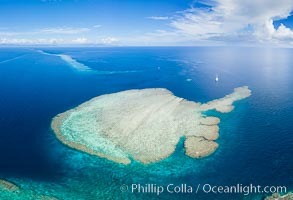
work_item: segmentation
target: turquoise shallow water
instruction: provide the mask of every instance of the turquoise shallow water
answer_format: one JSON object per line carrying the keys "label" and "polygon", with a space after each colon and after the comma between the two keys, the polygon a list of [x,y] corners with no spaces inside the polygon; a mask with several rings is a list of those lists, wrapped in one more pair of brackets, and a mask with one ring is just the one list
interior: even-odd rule
{"label": "turquoise shallow water", "polygon": [[[133,48],[77,48],[41,49],[47,53],[68,55],[92,70],[79,70],[57,56],[43,55],[35,49],[0,49],[0,90],[1,94],[0,105],[0,177],[12,181],[23,188],[28,188],[40,193],[55,196],[61,199],[205,199],[261,199],[265,194],[252,194],[245,196],[241,194],[206,194],[200,190],[198,194],[174,194],[164,193],[160,195],[125,192],[120,192],[120,187],[125,184],[129,186],[134,183],[164,185],[172,183],[176,185],[187,184],[195,187],[199,184],[228,185],[242,184],[269,185],[286,185],[289,191],[293,189],[293,147],[292,126],[293,112],[293,82],[291,78],[293,63],[291,58],[293,53],[291,49],[226,48],[220,47],[168,47]],[[182,141],[178,145],[175,153],[167,159],[157,163],[146,165],[136,162],[126,166],[73,150],[61,144],[55,137],[50,128],[51,119],[57,114],[74,107],[98,95],[116,92],[129,89],[161,87],[169,89],[177,96],[195,101],[204,102],[221,97],[232,92],[233,88],[248,85],[252,91],[252,96],[235,104],[235,110],[228,114],[208,113],[221,118],[220,129],[219,148],[213,155],[200,159],[192,159],[185,156]],[[217,73],[220,79],[219,83],[213,82]]]}

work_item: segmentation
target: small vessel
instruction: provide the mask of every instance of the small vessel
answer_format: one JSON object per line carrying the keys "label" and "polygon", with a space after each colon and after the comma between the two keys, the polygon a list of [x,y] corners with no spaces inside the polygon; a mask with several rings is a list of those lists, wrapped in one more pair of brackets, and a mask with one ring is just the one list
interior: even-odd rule
{"label": "small vessel", "polygon": [[219,78],[217,74],[215,80],[217,83],[219,80]]}
{"label": "small vessel", "polygon": [[215,80],[217,83],[219,80],[219,76],[217,74]]}

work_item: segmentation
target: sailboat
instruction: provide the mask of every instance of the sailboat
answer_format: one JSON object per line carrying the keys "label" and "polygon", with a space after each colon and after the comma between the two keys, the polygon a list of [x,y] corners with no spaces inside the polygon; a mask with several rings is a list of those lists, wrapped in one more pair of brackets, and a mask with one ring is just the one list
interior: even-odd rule
{"label": "sailboat", "polygon": [[217,83],[219,80],[219,78],[217,74],[215,80]]}

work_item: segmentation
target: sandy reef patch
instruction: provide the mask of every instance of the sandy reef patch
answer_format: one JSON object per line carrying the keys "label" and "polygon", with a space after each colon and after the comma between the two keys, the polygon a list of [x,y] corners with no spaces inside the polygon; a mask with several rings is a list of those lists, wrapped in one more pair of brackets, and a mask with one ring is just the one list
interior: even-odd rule
{"label": "sandy reef patch", "polygon": [[145,163],[149,163],[158,161],[168,157],[174,152],[177,144],[182,136],[186,137],[185,145],[186,155],[197,158],[209,155],[216,150],[219,145],[213,141],[218,138],[219,126],[218,128],[219,119],[211,116],[205,116],[204,111],[213,110],[224,113],[232,111],[234,102],[250,96],[251,92],[247,86],[234,89],[234,92],[220,99],[214,100],[203,104],[190,101],[174,96],[169,90],[161,88],[157,88],[137,90],[129,90],[111,94],[102,95],[92,99],[80,105],[75,108],[60,114],[53,118],[51,126],[59,140],[72,148],[95,155],[120,163],[126,164],[130,163],[132,159]]}

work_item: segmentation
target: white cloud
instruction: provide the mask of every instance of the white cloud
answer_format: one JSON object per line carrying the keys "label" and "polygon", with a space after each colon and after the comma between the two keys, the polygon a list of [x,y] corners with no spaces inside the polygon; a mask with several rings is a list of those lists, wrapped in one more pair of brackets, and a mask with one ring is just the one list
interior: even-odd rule
{"label": "white cloud", "polygon": [[93,28],[100,28],[102,26],[98,24],[96,25],[94,25]]}
{"label": "white cloud", "polygon": [[78,38],[74,39],[73,38],[72,43],[77,44],[85,44],[89,43],[89,40],[88,39],[84,37],[82,37]]}
{"label": "white cloud", "polygon": [[60,44],[64,43],[64,41],[63,39],[51,38],[46,39],[42,38],[35,39],[19,38],[0,38],[0,44],[11,45],[32,45],[36,44],[39,45],[43,45],[52,44],[50,45],[56,44]]}
{"label": "white cloud", "polygon": [[102,44],[107,45],[114,44],[119,42],[119,39],[112,37],[105,37],[107,38],[102,38],[101,41]]}
{"label": "white cloud", "polygon": [[0,31],[0,36],[15,36],[28,35],[32,35],[49,34],[76,34],[88,32],[91,30],[88,28],[76,28],[70,27],[62,28],[58,27],[56,28],[46,28],[38,30],[30,31],[10,31],[4,30],[6,31]]}
{"label": "white cloud", "polygon": [[[54,27],[35,30],[30,30],[26,32],[15,32],[8,29],[0,29],[0,43],[18,43],[22,44],[26,43],[31,44],[33,43],[42,44],[46,43],[51,44],[92,44],[115,45],[121,44],[130,45],[202,45],[206,44],[211,45],[226,44],[227,42],[236,43],[251,43],[255,44],[259,43],[280,44],[293,44],[293,30],[284,24],[282,24],[277,27],[274,26],[274,21],[281,19],[285,19],[290,16],[293,10],[293,0],[200,0],[207,7],[192,7],[183,11],[178,11],[174,16],[152,16],[146,18],[154,20],[165,20],[169,25],[168,29],[163,30],[155,30],[145,33],[135,35],[119,36],[119,40],[115,37],[103,37],[96,34],[96,29],[102,27],[98,24],[88,28],[82,27]],[[49,39],[34,39],[38,37],[47,38]],[[88,38],[83,37],[84,34]],[[61,39],[53,39],[55,38],[63,38]],[[116,33],[119,34],[119,29]],[[19,39],[12,39],[14,37]]]}
{"label": "white cloud", "polygon": [[90,31],[90,29],[88,28],[76,28],[68,27],[62,28],[58,27],[56,28],[46,28],[39,31],[39,32],[49,34],[75,34],[82,33]]}
{"label": "white cloud", "polygon": [[146,18],[149,18],[147,19],[158,20],[166,20],[171,19],[169,17],[165,16],[151,16]]}
{"label": "white cloud", "polygon": [[140,45],[149,46],[187,46],[202,45],[217,45],[220,43],[216,41],[213,41],[213,44],[212,44],[208,41],[198,41],[194,42],[194,39],[186,35],[179,32],[173,31],[160,30],[156,30],[154,31],[145,33],[145,34],[140,35],[131,37],[127,37],[121,38],[122,44],[124,44],[134,46],[142,46]]}
{"label": "white cloud", "polygon": [[28,32],[24,32],[20,31],[22,32],[12,31],[0,31],[0,36],[11,36],[26,35],[36,34],[38,33],[34,31]]}
{"label": "white cloud", "polygon": [[279,29],[275,30],[274,35],[274,37],[280,38],[284,38],[287,39],[285,38],[289,39],[287,38],[293,39],[293,31],[282,24],[277,28]]}
{"label": "white cloud", "polygon": [[91,38],[91,39],[85,37],[71,38],[64,37],[62,38],[34,38],[36,37],[28,38],[18,38],[4,37],[0,37],[0,45],[107,45],[115,45],[119,44],[120,40],[114,37],[107,37],[99,39],[95,39]]}
{"label": "white cloud", "polygon": [[193,7],[178,14],[171,23],[171,26],[181,33],[195,39],[213,39],[213,38],[226,40],[230,38],[242,40],[252,40],[264,42],[272,42],[278,40],[293,39],[292,36],[293,33],[291,29],[282,24],[277,28],[274,27],[273,22],[275,20],[284,19],[288,17],[293,9],[293,0],[211,0],[202,1],[208,5],[206,8],[199,8]]}
{"label": "white cloud", "polygon": [[[90,43],[87,38],[83,37],[73,38],[72,37],[81,33],[87,32],[91,30],[88,28],[75,28],[67,27],[65,28],[46,28],[33,31],[11,31],[7,30],[3,31],[0,31],[0,44],[8,44],[25,45],[42,44],[46,45],[59,44],[83,44]],[[73,35],[74,36],[69,36],[69,35]]]}

